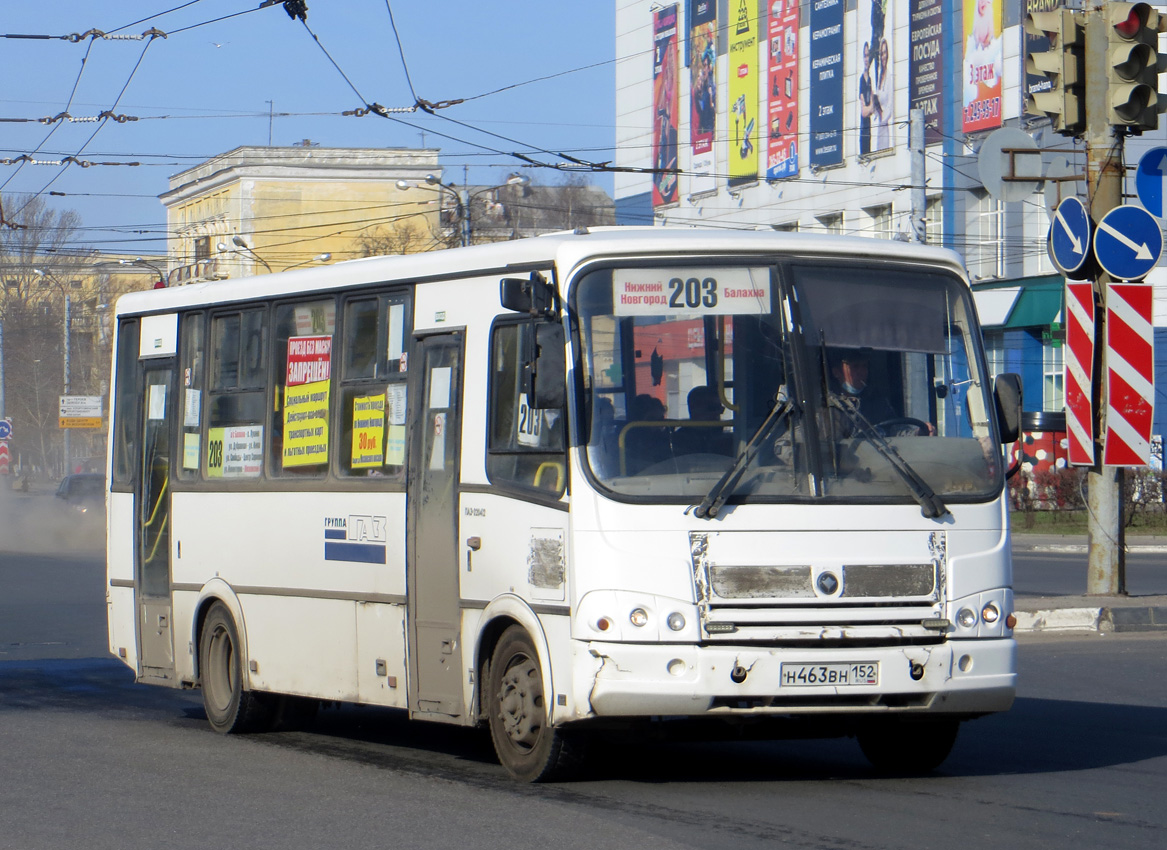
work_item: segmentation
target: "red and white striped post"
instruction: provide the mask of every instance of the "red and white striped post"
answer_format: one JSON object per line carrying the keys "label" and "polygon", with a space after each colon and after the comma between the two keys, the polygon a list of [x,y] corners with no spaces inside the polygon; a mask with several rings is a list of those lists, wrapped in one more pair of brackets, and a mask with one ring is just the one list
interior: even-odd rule
{"label": "red and white striped post", "polygon": [[1088,282],[1067,282],[1065,294],[1066,341],[1064,371],[1064,394],[1067,419],[1068,445],[1067,460],[1070,465],[1092,466],[1094,462],[1094,434],[1092,400],[1093,390],[1094,336],[1095,327],[1093,284]]}
{"label": "red and white striped post", "polygon": [[1149,463],[1154,401],[1154,359],[1152,313],[1153,306],[1153,286],[1145,283],[1110,283],[1106,303],[1107,367],[1106,430],[1104,442],[1103,463],[1109,466],[1144,466]]}

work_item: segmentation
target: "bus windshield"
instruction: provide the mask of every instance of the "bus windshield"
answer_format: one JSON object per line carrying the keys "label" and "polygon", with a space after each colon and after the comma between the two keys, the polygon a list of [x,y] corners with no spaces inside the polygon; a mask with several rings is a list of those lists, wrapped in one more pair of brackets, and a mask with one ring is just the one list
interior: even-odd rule
{"label": "bus windshield", "polygon": [[586,437],[585,461],[598,484],[619,499],[698,503],[716,493],[724,500],[904,502],[931,500],[957,501],[990,499],[1001,486],[1001,462],[990,416],[989,386],[982,371],[977,329],[967,288],[952,274],[915,266],[810,262],[726,262],[612,267],[587,271],[575,284],[573,299],[581,327],[585,408],[580,433]]}

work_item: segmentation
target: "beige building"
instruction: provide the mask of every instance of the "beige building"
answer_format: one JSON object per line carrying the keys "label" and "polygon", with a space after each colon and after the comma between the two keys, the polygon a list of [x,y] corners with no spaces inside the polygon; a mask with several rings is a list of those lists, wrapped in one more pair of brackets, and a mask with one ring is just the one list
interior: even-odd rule
{"label": "beige building", "polygon": [[[415,189],[429,174],[440,173],[437,149],[367,148],[322,148],[306,142],[300,147],[240,147],[170,177],[170,190],[161,195],[171,239],[168,249],[169,285],[241,276],[363,256],[362,240],[405,241],[407,250],[429,250],[439,229],[440,192]],[[411,187],[405,191],[397,186],[402,181]]]}

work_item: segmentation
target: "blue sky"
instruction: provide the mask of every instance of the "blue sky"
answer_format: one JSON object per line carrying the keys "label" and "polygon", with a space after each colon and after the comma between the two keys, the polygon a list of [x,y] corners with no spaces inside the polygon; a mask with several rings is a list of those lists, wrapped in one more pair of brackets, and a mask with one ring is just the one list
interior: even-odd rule
{"label": "blue sky", "polygon": [[[168,176],[239,145],[268,145],[290,145],[304,139],[334,147],[439,147],[447,181],[462,182],[464,164],[471,183],[497,182],[523,164],[505,153],[522,150],[545,162],[563,161],[552,153],[563,152],[596,163],[614,158],[614,3],[598,0],[586,3],[528,0],[489,3],[466,0],[309,0],[306,24],[289,18],[281,6],[258,8],[262,0],[103,0],[6,0],[0,13],[0,35],[66,36],[90,31],[139,35],[154,27],[168,35],[145,40],[0,38],[5,84],[0,94],[0,159],[30,154],[43,161],[72,156],[86,161],[142,164],[77,166],[0,165],[5,213],[10,214],[10,195],[43,191],[53,207],[76,209],[83,217],[82,241],[100,250],[162,253],[165,248],[163,207],[156,197],[168,189]],[[467,102],[439,110],[439,117],[416,113],[386,118],[340,116],[370,103],[403,108],[413,103],[415,96],[432,103],[463,98]],[[72,117],[93,117],[106,110],[140,120],[43,124],[34,119],[57,116],[67,108]],[[545,168],[524,171],[537,183],[558,183],[567,175]],[[593,174],[586,179],[612,192],[611,175]],[[390,21],[391,9],[408,68],[408,80]]]}

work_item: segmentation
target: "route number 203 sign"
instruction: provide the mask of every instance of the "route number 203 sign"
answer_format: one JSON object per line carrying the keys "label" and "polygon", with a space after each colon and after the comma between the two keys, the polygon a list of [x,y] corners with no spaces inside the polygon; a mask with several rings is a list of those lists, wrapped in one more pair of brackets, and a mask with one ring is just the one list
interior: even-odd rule
{"label": "route number 203 sign", "polygon": [[720,315],[766,314],[771,310],[771,286],[770,269],[765,267],[690,267],[674,269],[618,269],[613,271],[613,314],[621,316]]}

